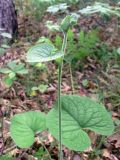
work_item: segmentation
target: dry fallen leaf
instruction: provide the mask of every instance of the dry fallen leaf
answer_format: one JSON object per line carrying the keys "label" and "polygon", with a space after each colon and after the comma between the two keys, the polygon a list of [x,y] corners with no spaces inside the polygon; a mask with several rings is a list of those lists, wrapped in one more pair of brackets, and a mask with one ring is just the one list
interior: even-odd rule
{"label": "dry fallen leaf", "polygon": [[109,150],[107,149],[103,149],[103,157],[110,158],[111,157],[110,154]]}
{"label": "dry fallen leaf", "polygon": [[108,140],[109,142],[114,144],[115,148],[120,148],[120,134],[119,133],[115,133],[117,134],[114,134],[108,138]]}
{"label": "dry fallen leaf", "polygon": [[73,160],[81,160],[80,156],[76,154],[76,155],[73,156]]}

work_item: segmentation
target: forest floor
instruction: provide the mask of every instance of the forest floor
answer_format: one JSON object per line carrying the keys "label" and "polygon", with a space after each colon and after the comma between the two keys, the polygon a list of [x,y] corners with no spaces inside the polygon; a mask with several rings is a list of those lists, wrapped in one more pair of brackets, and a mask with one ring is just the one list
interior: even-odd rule
{"label": "forest floor", "polygon": [[[40,37],[45,36],[54,38],[54,34],[50,36],[50,33],[45,26],[46,20],[53,20],[55,23],[57,15],[54,16],[45,14],[41,21],[42,22],[36,22],[29,17],[25,17],[25,16],[21,14],[18,19],[19,21],[19,36],[17,40],[13,44],[10,49],[7,50],[5,55],[0,57],[0,68],[4,67],[9,61],[16,60],[19,62],[24,62],[31,72],[29,76],[20,76],[19,80],[15,81],[12,87],[8,88],[2,81],[3,75],[0,75],[1,80],[0,83],[0,102],[2,122],[2,138],[0,141],[0,149],[4,154],[8,154],[13,156],[16,160],[21,160],[36,159],[32,156],[39,150],[38,154],[41,154],[43,160],[48,159],[47,154],[43,148],[37,136],[36,141],[33,146],[29,149],[20,149],[16,147],[11,138],[9,128],[10,124],[10,120],[14,114],[31,110],[38,110],[47,112],[52,106],[57,97],[57,65],[54,63],[46,63],[46,68],[44,71],[36,72],[40,74],[32,73],[37,71],[34,70],[25,63],[27,49]],[[74,67],[72,71],[74,83],[74,93],[81,95],[86,95],[98,101],[102,102],[111,113],[114,122],[120,119],[120,81],[119,83],[120,75],[120,59],[115,60],[115,57],[109,58],[108,60],[102,59],[96,59],[88,55],[84,61],[81,66],[79,61],[77,66],[74,70]],[[118,131],[120,128],[116,125],[116,132],[112,135],[101,141],[102,137],[91,132],[89,135],[92,141],[91,147],[83,153],[79,153],[71,151],[64,147],[63,149],[64,159],[67,160],[89,160],[90,158],[96,160],[120,160],[120,135]],[[109,45],[109,49],[120,46],[120,27],[117,31],[115,27],[116,22],[116,18],[114,16],[104,24],[98,15],[93,15],[93,16],[80,18],[78,24],[76,28],[74,28],[74,32],[77,32],[81,29],[88,31],[92,29],[95,25],[99,27],[99,37],[101,41],[106,43]],[[63,69],[62,94],[68,93],[72,93],[73,91],[71,87],[71,76],[69,66],[68,64],[65,64]],[[47,132],[43,133],[44,144],[50,153],[53,159],[56,160],[58,159],[57,155],[58,149],[53,138]],[[30,82],[42,83],[47,85],[47,88],[44,93],[38,92],[29,92]],[[41,151],[38,149],[41,148]]]}

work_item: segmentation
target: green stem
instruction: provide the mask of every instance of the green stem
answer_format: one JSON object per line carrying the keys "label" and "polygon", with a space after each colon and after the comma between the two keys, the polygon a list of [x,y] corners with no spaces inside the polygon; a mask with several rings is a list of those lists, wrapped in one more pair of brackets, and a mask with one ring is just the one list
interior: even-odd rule
{"label": "green stem", "polygon": [[49,157],[49,160],[52,160],[51,156],[48,150],[42,141],[41,140],[41,144],[47,153]]}
{"label": "green stem", "polygon": [[72,71],[71,63],[69,63],[70,72],[71,84],[72,90],[72,94],[76,93],[75,92],[74,84]]}
{"label": "green stem", "polygon": [[[59,160],[62,160],[62,156],[63,158],[62,153],[62,134],[61,119],[62,118],[61,111],[61,89],[62,75],[62,71],[63,65],[64,55],[62,58],[61,64],[60,62],[59,66],[58,70],[59,68],[58,81],[58,102],[59,116]],[[67,43],[67,35],[64,33],[63,32],[64,36],[62,48],[62,52],[65,54],[66,47]]]}
{"label": "green stem", "polygon": [[96,146],[96,150],[99,150],[100,149],[102,145],[105,140],[106,137],[105,136],[101,136],[100,142],[99,143],[97,147]]}

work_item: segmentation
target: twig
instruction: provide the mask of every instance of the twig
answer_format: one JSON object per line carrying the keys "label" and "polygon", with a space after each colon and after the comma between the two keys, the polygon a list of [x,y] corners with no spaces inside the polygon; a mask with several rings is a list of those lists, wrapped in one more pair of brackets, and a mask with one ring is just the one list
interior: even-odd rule
{"label": "twig", "polygon": [[41,145],[43,146],[49,157],[49,160],[52,160],[51,156],[48,150],[42,141],[41,139]]}
{"label": "twig", "polygon": [[15,145],[14,144],[11,148],[8,148],[2,152],[5,154],[8,153],[15,149],[17,146]]}

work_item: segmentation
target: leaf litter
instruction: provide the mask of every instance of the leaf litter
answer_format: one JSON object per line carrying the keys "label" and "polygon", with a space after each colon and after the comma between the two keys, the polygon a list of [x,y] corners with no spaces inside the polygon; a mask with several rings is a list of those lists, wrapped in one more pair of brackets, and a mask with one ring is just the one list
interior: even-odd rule
{"label": "leaf litter", "polygon": [[[7,88],[2,82],[2,75],[0,75],[1,80],[0,83],[0,118],[0,154],[9,153],[17,159],[35,159],[30,155],[32,155],[41,147],[42,147],[40,142],[36,137],[36,141],[31,149],[21,150],[15,146],[10,137],[9,129],[10,123],[10,119],[14,114],[31,110],[38,110],[47,112],[51,108],[53,104],[56,99],[57,82],[56,69],[56,64],[46,64],[49,69],[50,70],[38,78],[43,82],[49,84],[47,90],[43,93],[37,93],[37,96],[30,97],[25,90],[25,86],[20,83],[16,81],[11,88]],[[118,80],[119,74],[119,70],[114,70],[114,68],[110,67],[107,72],[108,75],[104,74],[102,70],[104,69],[101,63],[93,58],[88,57],[82,71],[78,69],[73,72],[74,77],[75,89],[75,93],[78,93],[80,95],[86,95],[92,97],[98,101],[101,100],[105,103],[106,107],[112,112],[113,119],[120,120],[120,102],[117,98],[117,101],[112,94],[114,92],[118,92]],[[31,21],[30,17],[25,17],[25,15],[19,16],[19,37],[18,41],[13,44],[11,48],[6,51],[6,54],[0,57],[0,67],[5,66],[9,61],[13,60],[17,60],[21,62],[25,63],[25,55],[28,48],[30,47],[31,43],[26,40],[26,35],[30,35],[29,36],[33,42],[41,36],[49,36],[50,32],[44,27],[46,20],[51,20],[57,22],[56,16],[52,15],[45,14],[40,23]],[[81,28],[87,32],[97,25],[100,29],[99,36],[101,40],[106,42],[112,47],[116,47],[120,45],[120,40],[119,35],[120,29],[116,33],[114,24],[116,23],[116,19],[114,17],[107,23],[102,22],[101,18],[95,14],[93,16],[87,17],[80,17],[78,25],[74,30],[75,32],[79,32],[79,28]],[[102,153],[96,156],[95,160],[100,160],[102,155],[102,160],[120,160],[120,135],[118,132],[109,137],[100,147]],[[65,147],[63,152],[65,159],[70,160],[78,160],[84,159],[85,160],[89,160],[89,155],[93,150],[93,148],[96,144],[97,136],[90,134],[91,139],[94,139],[92,147],[89,151],[86,151],[82,154],[77,154],[68,150]],[[43,141],[45,145],[51,154],[53,159],[58,159],[57,154],[58,150],[52,137],[46,133],[43,133]],[[63,73],[62,93],[72,93],[71,86],[70,77],[68,69],[68,65]],[[88,86],[83,85],[83,80],[88,80]],[[119,104],[117,107],[113,108],[113,104]],[[114,87],[108,87],[112,84],[117,85]],[[49,146],[51,141],[53,144],[53,146]],[[101,93],[97,94],[99,90]],[[54,35],[51,36],[54,38]]]}

